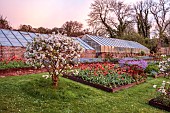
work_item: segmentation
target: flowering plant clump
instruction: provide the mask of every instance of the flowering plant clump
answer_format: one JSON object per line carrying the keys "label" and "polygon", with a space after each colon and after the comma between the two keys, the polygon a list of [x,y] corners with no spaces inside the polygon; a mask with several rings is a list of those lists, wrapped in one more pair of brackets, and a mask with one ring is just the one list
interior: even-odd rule
{"label": "flowering plant clump", "polygon": [[155,101],[159,101],[158,102],[163,104],[167,106],[170,106],[170,81],[166,82],[167,81],[163,81],[161,86],[159,87],[156,86],[158,85],[153,85],[154,89],[155,87],[157,92],[157,98],[156,96]]}
{"label": "flowering plant clump", "polygon": [[79,43],[75,42],[73,39],[62,35],[58,35],[52,34],[53,35],[49,35],[49,37],[40,36],[35,38],[34,39],[31,43],[27,45],[25,56],[27,59],[26,63],[31,64],[31,65],[36,67],[35,63],[36,64],[40,65],[41,67],[45,67],[48,71],[49,73],[52,77],[53,84],[56,88],[58,84],[58,77],[62,72],[64,70],[68,68],[72,68],[72,64],[74,58],[75,59],[79,58],[81,53],[83,50]]}
{"label": "flowering plant clump", "polygon": [[88,81],[99,84],[109,87],[117,87],[117,86],[129,84],[135,82],[135,81],[132,76],[124,72],[122,72],[118,70],[115,69],[118,67],[111,63],[92,63],[90,64],[81,64],[74,70],[77,70],[73,73],[75,77],[76,76],[79,77],[87,81]]}
{"label": "flowering plant clump", "polygon": [[28,67],[32,67],[30,65],[26,64],[24,59],[19,58],[16,56],[14,56],[8,59],[1,59],[0,62],[0,69],[4,69],[15,68],[19,68]]}
{"label": "flowering plant clump", "polygon": [[119,62],[120,67],[121,65],[121,70],[123,70],[125,72],[130,74],[134,78],[137,83],[141,81],[142,80],[144,80],[145,81],[147,77],[145,73],[144,72],[144,71],[146,68],[148,64],[147,63],[145,60],[133,60],[125,59],[121,59]]}
{"label": "flowering plant clump", "polygon": [[165,58],[164,60],[159,62],[159,67],[161,72],[165,72],[168,71],[169,67],[170,69],[170,58]]}
{"label": "flowering plant clump", "polygon": [[149,76],[156,77],[157,75],[160,71],[157,63],[153,62],[150,62],[145,70],[145,74],[146,72]]}
{"label": "flowering plant clump", "polygon": [[147,63],[145,60],[129,60],[121,59],[123,60],[119,60],[119,63],[121,67],[127,65],[137,65],[143,68],[144,70],[146,68],[148,64]]}

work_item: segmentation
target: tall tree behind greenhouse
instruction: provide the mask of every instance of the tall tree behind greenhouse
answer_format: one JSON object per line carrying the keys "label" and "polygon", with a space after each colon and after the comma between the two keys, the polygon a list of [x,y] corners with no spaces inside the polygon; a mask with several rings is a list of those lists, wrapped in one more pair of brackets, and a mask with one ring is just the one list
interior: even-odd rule
{"label": "tall tree behind greenhouse", "polygon": [[150,0],[150,11],[153,16],[156,23],[156,31],[158,32],[158,36],[159,36],[157,49],[160,50],[158,49],[162,46],[161,44],[162,40],[163,42],[166,36],[166,32],[165,32],[168,26],[169,24],[170,26],[170,18],[169,20],[170,16],[170,0],[159,0],[159,2],[156,2],[152,0]]}
{"label": "tall tree behind greenhouse", "polygon": [[8,19],[7,21],[7,17],[3,17],[3,15],[0,15],[0,28],[5,29],[12,29],[11,24],[10,26]]}
{"label": "tall tree behind greenhouse", "polygon": [[[109,37],[115,38],[113,37],[120,38],[125,33],[126,29],[128,26],[132,21],[132,15],[133,11],[131,7],[131,6],[128,5],[116,0],[94,0],[94,3],[92,3],[90,9],[91,7],[91,12],[89,13],[89,17],[88,22],[89,26],[95,28],[97,32],[102,32],[100,31],[107,33],[105,34],[109,34]],[[102,33],[97,33],[100,34]]]}
{"label": "tall tree behind greenhouse", "polygon": [[84,34],[82,32],[83,24],[79,22],[75,21],[68,21],[64,23],[61,28],[63,29],[65,34],[68,36],[78,36]]}
{"label": "tall tree behind greenhouse", "polygon": [[150,14],[149,9],[149,4],[148,0],[146,1],[141,1],[135,4],[134,3],[135,16],[135,20],[137,25],[137,29],[139,34],[146,38],[150,38],[150,34],[151,22],[149,22],[149,12]]}

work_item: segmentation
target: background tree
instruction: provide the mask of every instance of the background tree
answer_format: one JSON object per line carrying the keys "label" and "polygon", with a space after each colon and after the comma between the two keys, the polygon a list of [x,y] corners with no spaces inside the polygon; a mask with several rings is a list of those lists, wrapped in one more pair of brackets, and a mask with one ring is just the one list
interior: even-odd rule
{"label": "background tree", "polygon": [[157,44],[157,39],[155,38],[152,39],[148,38],[144,38],[143,36],[136,32],[131,32],[127,34],[123,36],[122,35],[122,39],[126,40],[133,41],[137,42],[145,46],[150,49],[150,51],[155,53],[158,51],[156,50]]}
{"label": "background tree", "polygon": [[147,1],[141,1],[137,3],[134,5],[135,14],[135,18],[137,25],[137,29],[139,34],[146,38],[149,38],[150,37],[150,33],[151,23],[149,21],[149,7],[150,9],[149,4],[149,2]]}
{"label": "background tree", "polygon": [[22,31],[31,32],[35,32],[35,28],[34,30],[33,27],[30,25],[20,25],[18,30]]}
{"label": "background tree", "polygon": [[59,34],[64,34],[64,32],[63,28],[59,28],[56,27],[52,28],[51,32],[55,32],[55,34],[61,33]]}
{"label": "background tree", "polygon": [[91,4],[91,10],[92,10],[89,15],[90,19],[88,20],[89,26],[91,26],[96,29],[94,32],[95,34],[99,34],[97,33],[101,34],[102,33],[103,35],[103,32],[107,32],[110,36],[108,37],[115,37],[115,31],[116,33],[115,29],[111,28],[114,26],[111,26],[109,22],[108,22],[111,17],[109,14],[111,13],[110,10],[111,5],[110,7],[111,1],[109,0],[95,0],[94,3]]}
{"label": "background tree", "polygon": [[[124,35],[127,28],[128,28],[129,24],[131,24],[133,22],[132,18],[133,10],[130,5],[124,4],[123,2],[119,1],[112,1],[111,4],[111,11],[113,11],[115,15],[115,17],[111,18],[110,21],[114,26],[115,28],[116,26],[117,32],[117,38],[118,38]],[[115,20],[116,18],[117,22]]]}
{"label": "background tree", "polygon": [[40,26],[37,30],[38,33],[47,34],[48,34],[49,30],[48,32],[48,28],[41,27]]}
{"label": "background tree", "polygon": [[130,6],[125,4],[122,2],[114,0],[95,0],[94,3],[91,4],[91,9],[92,9],[89,15],[90,19],[88,20],[89,26],[91,26],[97,28],[96,32],[101,30],[107,32],[110,36],[108,37],[117,37],[117,38],[121,37],[124,33],[129,23],[130,24],[132,22],[130,16],[131,18],[131,15],[132,11]]}
{"label": "background tree", "polygon": [[12,28],[9,23],[9,20],[8,22],[6,17],[4,18],[1,14],[0,16],[0,28],[5,29],[12,29]]}
{"label": "background tree", "polygon": [[[170,48],[170,24],[169,24],[166,30],[167,36],[167,38],[169,46]],[[170,19],[169,18],[169,20],[170,20]]]}
{"label": "background tree", "polygon": [[165,36],[166,36],[165,31],[168,26],[170,23],[169,17],[170,13],[170,1],[168,0],[159,0],[159,2],[155,2],[151,0],[150,3],[150,9],[151,13],[153,16],[155,20],[157,26],[155,27],[158,29],[156,29],[158,32],[159,37],[158,44],[158,50],[161,46],[161,41],[164,40]]}
{"label": "background tree", "polygon": [[68,36],[76,36],[81,35],[83,26],[83,24],[79,22],[75,21],[68,21],[64,23],[61,28],[63,29],[65,34]]}

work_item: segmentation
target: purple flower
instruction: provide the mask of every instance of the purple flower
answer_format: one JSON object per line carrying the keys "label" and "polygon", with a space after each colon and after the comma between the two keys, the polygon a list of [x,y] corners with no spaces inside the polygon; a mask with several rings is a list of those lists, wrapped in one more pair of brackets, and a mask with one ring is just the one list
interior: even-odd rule
{"label": "purple flower", "polygon": [[120,66],[124,66],[125,64],[130,65],[137,65],[143,68],[144,70],[146,68],[148,64],[147,65],[147,61],[143,60],[133,60],[129,61],[125,60],[120,60],[119,62]]}

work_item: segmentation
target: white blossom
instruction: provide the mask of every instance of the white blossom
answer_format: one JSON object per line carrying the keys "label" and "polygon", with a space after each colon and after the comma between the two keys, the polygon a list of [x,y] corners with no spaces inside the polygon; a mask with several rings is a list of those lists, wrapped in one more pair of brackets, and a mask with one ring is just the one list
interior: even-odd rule
{"label": "white blossom", "polygon": [[153,88],[156,88],[157,86],[158,85],[153,85]]}
{"label": "white blossom", "polygon": [[[40,64],[43,69],[44,66],[48,70],[50,74],[56,75],[58,76],[59,72],[60,74],[62,70],[68,68],[66,67],[72,68],[72,66],[68,63],[72,61],[74,57],[79,58],[80,56],[80,54],[83,50],[79,43],[75,42],[74,40],[69,37],[64,36],[59,34],[60,35],[56,35],[52,34],[53,35],[49,35],[49,37],[42,37],[44,36],[35,37],[33,41],[30,43],[28,45],[26,49],[26,53],[24,54],[27,59],[27,61],[25,61],[33,66],[36,66],[36,64]],[[45,74],[43,77],[48,78]]]}
{"label": "white blossom", "polygon": [[43,78],[47,79],[51,76],[48,75],[42,75]]}

